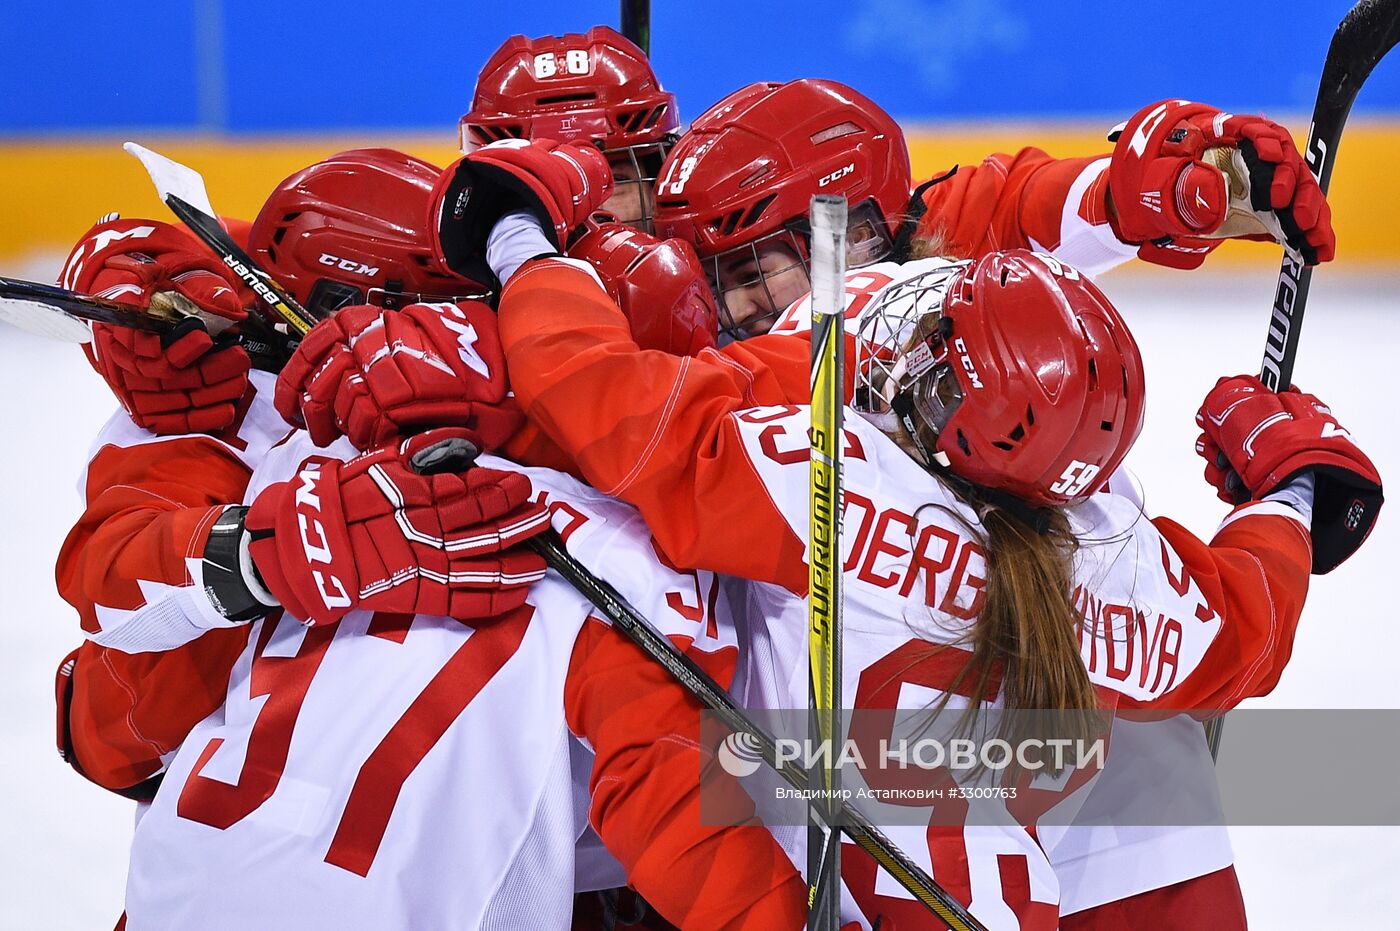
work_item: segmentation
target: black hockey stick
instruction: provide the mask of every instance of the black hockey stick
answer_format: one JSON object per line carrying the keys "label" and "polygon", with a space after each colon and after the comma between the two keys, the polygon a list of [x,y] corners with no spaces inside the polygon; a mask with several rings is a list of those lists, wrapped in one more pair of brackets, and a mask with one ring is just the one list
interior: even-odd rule
{"label": "black hockey stick", "polygon": [[651,34],[650,13],[650,0],[620,0],[620,19],[621,31],[624,36],[638,45],[646,55],[650,55],[650,38]]}
{"label": "black hockey stick", "polygon": [[150,176],[160,198],[256,295],[255,305],[261,317],[276,330],[287,333],[296,341],[318,322],[234,241],[214,215],[203,177],[193,169],[134,142],[126,142],[122,148],[140,161]]}
{"label": "black hockey stick", "polygon": [[[61,315],[81,321],[94,321],[149,332],[167,332],[177,321],[175,313],[159,306],[146,311],[112,301],[88,296],[56,286],[14,278],[0,277],[0,300],[29,304],[30,312],[36,316],[36,323],[42,327],[44,321],[37,321],[38,316]],[[23,329],[32,329],[25,322],[6,314],[4,319]],[[79,324],[73,331],[75,341],[89,341],[81,334],[86,325]]]}
{"label": "black hockey stick", "polygon": [[[216,340],[229,320],[200,312],[199,308],[177,292],[170,291],[154,293],[148,308],[143,309],[37,282],[0,277],[0,319],[22,329],[47,337],[72,342],[88,342],[92,336],[87,321],[160,334],[172,332],[187,318],[196,317],[203,321]],[[257,317],[250,317],[241,323],[235,339],[249,355],[256,368],[277,372],[290,356],[292,344],[284,334],[273,331]]]}
{"label": "black hockey stick", "polygon": [[[751,735],[764,762],[794,788],[804,792],[809,786],[806,771],[788,761],[778,759],[775,739],[748,716],[719,684],[659,632],[607,582],[599,578],[568,553],[556,531],[550,530],[529,540],[527,544],[544,558],[547,563],[606,616],[615,627],[664,668],[692,695],[716,713],[733,732]],[[841,802],[838,819],[840,829],[953,931],[985,931],[985,927],[965,907],[848,802]]]}
{"label": "black hockey stick", "polygon": [[296,337],[304,336],[318,321],[306,310],[243,250],[237,244],[217,220],[172,193],[163,198],[172,212],[188,227],[255,293],[260,310],[271,311],[270,321],[279,326],[287,326]]}
{"label": "black hockey stick", "polygon": [[[806,770],[778,757],[775,739],[740,708],[725,690],[654,627],[616,589],[569,554],[557,532],[550,529],[528,540],[526,544],[566,581],[585,597],[620,631],[663,668],[696,699],[716,713],[733,732],[750,735],[765,763],[799,791],[808,790]],[[841,829],[907,890],[954,931],[987,931],[960,903],[853,807],[842,801],[840,812]],[[452,438],[418,451],[410,463],[419,473],[462,472],[473,467],[479,450],[466,439]]]}
{"label": "black hockey stick", "polygon": [[[1345,16],[1334,33],[1324,64],[1305,153],[1305,157],[1323,193],[1327,193],[1342,131],[1357,94],[1374,67],[1400,39],[1400,0],[1361,0]],[[1289,387],[1299,343],[1302,321],[1313,269],[1304,265],[1300,255],[1285,247],[1260,376],[1265,385],[1278,392]]]}
{"label": "black hockey stick", "polygon": [[[1359,90],[1376,65],[1400,40],[1400,0],[1360,0],[1345,16],[1334,33],[1324,63],[1304,156],[1324,195],[1328,191],[1340,136]],[[1260,374],[1261,381],[1273,391],[1286,390],[1291,384],[1313,269],[1303,264],[1302,256],[1285,245]],[[1223,715],[1205,722],[1206,738],[1213,759],[1217,759],[1223,732]]]}

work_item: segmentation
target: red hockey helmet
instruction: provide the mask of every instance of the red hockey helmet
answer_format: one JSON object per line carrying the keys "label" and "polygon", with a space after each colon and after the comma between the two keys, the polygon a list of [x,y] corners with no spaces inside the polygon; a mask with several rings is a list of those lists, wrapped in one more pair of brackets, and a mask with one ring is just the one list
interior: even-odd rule
{"label": "red hockey helmet", "polygon": [[857,366],[857,405],[868,412],[896,417],[926,466],[940,465],[975,484],[1005,492],[1039,506],[1065,504],[1096,492],[1119,465],[1141,430],[1146,393],[1140,353],[1124,321],[1102,292],[1077,271],[1045,255],[1022,249],[989,254],[955,274],[922,286],[918,278],[887,292],[861,325]]}
{"label": "red hockey helmet", "polygon": [[[625,221],[650,229],[650,193],[666,151],[675,140],[680,125],[674,95],[662,88],[643,50],[614,30],[600,25],[587,33],[531,39],[513,36],[491,56],[479,75],[471,110],[459,120],[459,140],[463,153],[504,138],[546,138],[575,143],[592,142],[606,152],[621,185],[609,207]],[[620,207],[618,202],[631,194],[636,196],[635,217],[630,206]],[[637,182],[636,190],[625,186],[626,182]]]}
{"label": "red hockey helmet", "polygon": [[695,251],[687,242],[674,239],[659,241],[650,235],[620,223],[605,223],[590,230],[569,249],[570,257],[585,259],[595,267],[605,286],[629,320],[633,336],[639,347],[688,357],[716,344],[717,316],[714,299]]}
{"label": "red hockey helmet", "polygon": [[445,269],[433,257],[427,225],[432,188],[441,171],[425,161],[392,149],[376,148],[343,151],[293,174],[276,187],[253,222],[249,240],[251,254],[312,313],[321,317],[345,305],[371,302],[394,306],[421,300],[450,300],[488,294],[490,289]]}
{"label": "red hockey helmet", "polygon": [[655,226],[659,235],[685,239],[694,244],[717,288],[723,325],[732,332],[737,329],[725,305],[721,265],[750,257],[757,269],[759,248],[766,239],[781,238],[805,265],[808,254],[808,214],[811,197],[817,193],[845,195],[851,207],[851,253],[847,263],[854,266],[877,261],[890,253],[911,197],[912,173],[903,134],[896,122],[872,101],[845,85],[829,80],[805,79],[782,84],[758,82],[736,91],[701,115],[667,157],[657,186]]}

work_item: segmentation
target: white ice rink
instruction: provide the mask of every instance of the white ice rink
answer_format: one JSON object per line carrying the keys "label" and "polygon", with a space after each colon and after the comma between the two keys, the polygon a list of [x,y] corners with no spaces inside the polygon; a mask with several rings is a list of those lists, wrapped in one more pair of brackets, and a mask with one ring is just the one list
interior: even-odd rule
{"label": "white ice rink", "polygon": [[[0,402],[4,455],[0,457],[0,681],[0,747],[4,747],[0,781],[0,929],[110,929],[120,912],[133,804],[87,784],[60,762],[54,749],[53,683],[55,666],[80,637],[75,615],[54,591],[53,564],[61,541],[80,511],[74,484],[93,436],[115,404],[74,346],[51,343],[0,326]],[[1173,517],[1206,536],[1225,511],[1202,480],[1194,449],[1194,410],[1217,376],[1257,369],[1275,272],[1264,266],[1230,274],[1116,273],[1102,281],[1133,325],[1148,363],[1148,425],[1129,463],[1145,484],[1149,511]],[[1400,828],[1256,828],[1231,831],[1252,928],[1400,928]],[[1316,580],[1290,665],[1275,693],[1256,705],[1279,708],[1400,708],[1400,680],[1391,664],[1400,651],[1391,572],[1400,572],[1400,504],[1393,504],[1363,552],[1331,576]],[[1391,483],[1400,482],[1400,440],[1395,409],[1400,362],[1400,308],[1394,276],[1367,276],[1325,269],[1316,277],[1296,379],[1331,405]],[[1346,773],[1338,773],[1336,791],[1346,792]]]}

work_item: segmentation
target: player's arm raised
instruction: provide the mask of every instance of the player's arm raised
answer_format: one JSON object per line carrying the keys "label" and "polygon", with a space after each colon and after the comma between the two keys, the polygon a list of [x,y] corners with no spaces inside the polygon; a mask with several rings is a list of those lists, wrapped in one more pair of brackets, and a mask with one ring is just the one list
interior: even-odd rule
{"label": "player's arm raised", "polygon": [[1192,674],[1161,700],[1169,707],[1227,710],[1242,700],[1271,692],[1288,661],[1311,575],[1330,572],[1362,546],[1384,499],[1379,472],[1318,398],[1295,390],[1275,394],[1250,375],[1221,379],[1206,398],[1196,418],[1203,431],[1196,448],[1206,463],[1205,477],[1223,499],[1243,503],[1228,516],[1208,546],[1168,518],[1155,518],[1152,531],[1161,535],[1162,570],[1171,587],[1190,597],[1201,596],[1195,620],[1208,624],[1219,618],[1220,628]]}
{"label": "player's arm raised", "polygon": [[1056,159],[1037,148],[1025,147],[1012,154],[994,153],[978,164],[958,168],[952,175],[938,176],[916,189],[917,204],[926,210],[918,220],[914,240],[921,251],[961,258],[976,258],[998,249],[1025,248],[1047,252],[1091,275],[1102,273],[1134,257],[1138,247],[1119,242],[1109,224],[1106,206],[1108,157]]}
{"label": "player's arm raised", "polygon": [[1171,99],[1144,107],[1112,135],[1117,147],[1102,156],[1056,159],[1031,146],[1010,154],[999,153],[919,187],[919,201],[925,210],[915,233],[942,254],[973,259],[996,249],[1029,248],[1049,253],[1093,276],[1133,258],[1178,268],[1195,268],[1226,238],[1273,239],[1300,248],[1310,264],[1331,259],[1335,246],[1328,204],[1285,129],[1264,117],[1228,114],[1206,105]]}

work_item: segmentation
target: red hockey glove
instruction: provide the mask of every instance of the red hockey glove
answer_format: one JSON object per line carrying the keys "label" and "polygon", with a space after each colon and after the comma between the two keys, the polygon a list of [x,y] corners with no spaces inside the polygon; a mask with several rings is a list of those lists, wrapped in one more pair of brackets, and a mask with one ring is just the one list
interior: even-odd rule
{"label": "red hockey glove", "polygon": [[1256,376],[1238,376],[1219,380],[1207,396],[1195,419],[1204,431],[1197,441],[1197,451],[1206,461],[1205,475],[1222,499],[1232,504],[1260,498],[1297,476],[1311,471],[1315,477],[1312,528],[1314,573],[1326,573],[1349,557],[1368,536],[1384,499],[1379,472],[1321,401],[1294,388],[1280,394],[1269,391]]}
{"label": "red hockey glove", "polygon": [[249,357],[239,345],[210,336],[246,318],[245,293],[240,283],[193,238],[167,223],[139,220],[116,220],[100,223],[82,238],[67,261],[60,283],[74,290],[146,308],[156,294],[173,292],[199,311],[170,333],[156,334],[93,323],[93,341],[85,347],[88,357],[137,425],[161,435],[220,431],[235,422],[237,404],[248,388]]}
{"label": "red hockey glove", "polygon": [[1336,250],[1328,202],[1285,128],[1260,116],[1235,116],[1206,105],[1166,99],[1136,113],[1117,136],[1108,177],[1115,214],[1115,230],[1122,241],[1142,243],[1141,258],[1178,268],[1196,268],[1220,238],[1274,239],[1301,253],[1308,266],[1331,260]]}
{"label": "red hockey glove", "polygon": [[367,305],[343,309],[311,330],[279,375],[275,399],[277,409],[289,423],[304,425],[317,445],[325,446],[344,434],[358,449],[369,449],[426,427],[449,426],[467,429],[478,448],[489,450],[501,447],[523,424],[523,416],[510,394],[495,315],[484,303],[415,304],[396,311]]}
{"label": "red hockey glove", "polygon": [[448,442],[462,443],[462,431],[437,430],[347,461],[309,459],[293,480],[270,486],[256,497],[246,517],[250,556],[265,587],[286,609],[309,624],[334,622],[352,610],[448,616],[476,624],[522,605],[530,585],[545,574],[543,558],[516,545],[549,527],[546,507],[530,500],[533,488],[525,475],[482,468],[431,474],[431,461]]}
{"label": "red hockey glove", "polygon": [[692,244],[678,239],[658,240],[644,232],[614,221],[593,227],[569,249],[569,257],[585,259],[594,266],[610,295],[628,318],[634,340],[640,348],[659,350],[673,355],[692,356],[717,343],[718,317],[713,294]]}
{"label": "red hockey glove", "polygon": [[579,226],[606,201],[614,189],[613,173],[605,157],[595,147],[544,140],[504,140],[476,150],[449,166],[438,181],[433,194],[434,250],[452,269],[476,281],[494,281],[485,264],[485,248],[490,231],[500,217],[514,210],[525,210],[534,215],[557,250],[562,250],[570,232]]}

